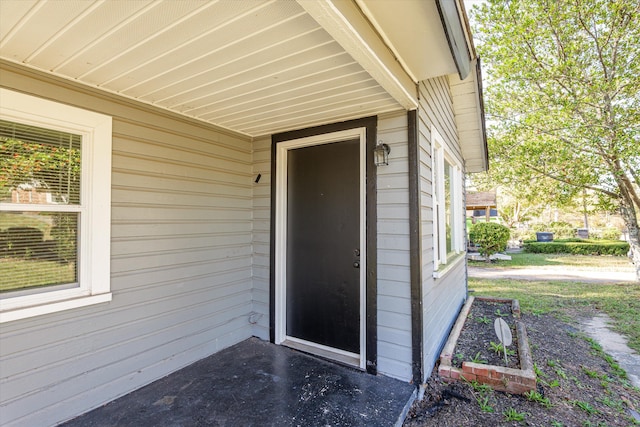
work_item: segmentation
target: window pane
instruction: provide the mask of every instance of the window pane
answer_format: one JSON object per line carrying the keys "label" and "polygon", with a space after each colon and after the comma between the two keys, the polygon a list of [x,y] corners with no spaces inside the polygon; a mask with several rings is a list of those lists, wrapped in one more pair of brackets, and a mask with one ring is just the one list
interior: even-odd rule
{"label": "window pane", "polygon": [[0,202],[13,203],[46,204],[80,204],[81,136],[73,134],[8,121],[0,119]]}
{"label": "window pane", "polygon": [[0,212],[0,292],[38,287],[77,283],[78,233],[79,213],[33,212]]}
{"label": "window pane", "polygon": [[453,236],[452,227],[453,223],[452,212],[452,167],[449,163],[445,161],[444,175],[445,177],[444,186],[445,196],[444,194],[445,210],[446,238],[446,250],[447,254],[453,251]]}

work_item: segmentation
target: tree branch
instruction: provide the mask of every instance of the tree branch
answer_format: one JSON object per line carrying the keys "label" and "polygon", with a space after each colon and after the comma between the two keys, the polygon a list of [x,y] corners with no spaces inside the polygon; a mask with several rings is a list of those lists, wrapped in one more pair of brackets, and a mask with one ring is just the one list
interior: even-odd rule
{"label": "tree branch", "polygon": [[525,165],[534,171],[542,175],[555,180],[566,184],[576,188],[584,188],[589,189],[600,192],[606,195],[615,199],[619,199],[619,195],[611,191],[601,188],[593,186],[587,185],[579,185],[545,171],[530,163],[526,163]]}

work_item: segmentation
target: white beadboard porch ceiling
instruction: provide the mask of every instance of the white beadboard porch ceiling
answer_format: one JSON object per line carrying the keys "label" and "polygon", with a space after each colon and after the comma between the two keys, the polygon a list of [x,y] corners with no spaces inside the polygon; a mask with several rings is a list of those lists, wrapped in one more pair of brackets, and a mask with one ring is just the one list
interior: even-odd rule
{"label": "white beadboard porch ceiling", "polygon": [[404,108],[294,0],[235,0],[231,1],[173,0],[75,0],[53,1],[31,0],[0,0],[0,58],[21,64],[169,110],[251,136],[257,136],[390,111]]}

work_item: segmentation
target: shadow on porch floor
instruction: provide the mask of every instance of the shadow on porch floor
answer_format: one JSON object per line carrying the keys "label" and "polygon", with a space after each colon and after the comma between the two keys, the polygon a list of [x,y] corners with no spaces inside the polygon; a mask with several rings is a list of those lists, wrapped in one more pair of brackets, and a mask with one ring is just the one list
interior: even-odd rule
{"label": "shadow on porch floor", "polygon": [[133,426],[138,427],[157,426],[390,426],[401,423],[412,398],[415,388],[410,384],[382,376],[375,376],[319,359],[287,348],[251,338],[202,360],[64,424],[64,427]]}

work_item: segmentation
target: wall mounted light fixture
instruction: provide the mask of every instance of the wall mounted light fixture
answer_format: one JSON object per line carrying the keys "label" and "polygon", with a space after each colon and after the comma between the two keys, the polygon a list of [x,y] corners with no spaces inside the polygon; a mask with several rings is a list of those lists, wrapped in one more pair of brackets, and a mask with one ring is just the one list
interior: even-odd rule
{"label": "wall mounted light fixture", "polygon": [[386,144],[381,141],[379,141],[374,150],[374,162],[376,166],[381,166],[390,164],[388,159],[390,151],[390,147]]}

